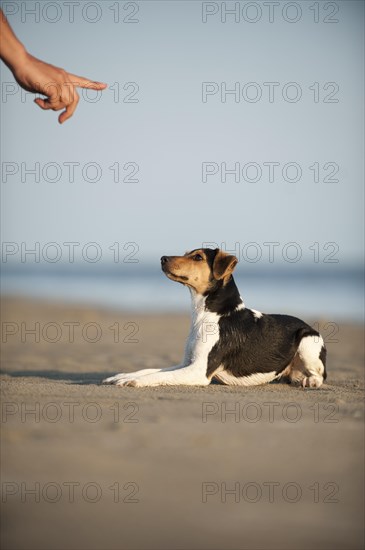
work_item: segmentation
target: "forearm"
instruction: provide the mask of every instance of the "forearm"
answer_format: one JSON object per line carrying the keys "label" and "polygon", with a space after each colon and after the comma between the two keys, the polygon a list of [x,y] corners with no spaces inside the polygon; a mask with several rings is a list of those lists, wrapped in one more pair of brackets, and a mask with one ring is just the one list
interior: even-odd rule
{"label": "forearm", "polygon": [[25,61],[27,54],[26,50],[22,43],[18,40],[11,28],[1,9],[0,12],[0,57],[5,64],[13,71]]}

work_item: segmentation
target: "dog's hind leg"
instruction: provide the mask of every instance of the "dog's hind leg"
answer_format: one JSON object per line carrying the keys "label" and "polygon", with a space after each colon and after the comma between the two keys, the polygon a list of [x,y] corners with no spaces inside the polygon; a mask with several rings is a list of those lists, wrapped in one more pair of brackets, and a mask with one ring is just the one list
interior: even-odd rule
{"label": "dog's hind leg", "polygon": [[319,388],[326,378],[326,350],[323,339],[320,335],[310,335],[302,338],[298,347],[297,352],[293,360],[287,369],[281,374],[288,375],[292,383],[299,383],[304,387]]}

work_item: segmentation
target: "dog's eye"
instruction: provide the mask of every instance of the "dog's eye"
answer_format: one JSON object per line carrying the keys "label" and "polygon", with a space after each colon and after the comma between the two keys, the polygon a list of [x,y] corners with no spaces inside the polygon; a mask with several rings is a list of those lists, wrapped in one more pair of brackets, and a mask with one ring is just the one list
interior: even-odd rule
{"label": "dog's eye", "polygon": [[201,255],[197,254],[195,255],[194,255],[192,259],[195,261],[202,261],[203,259],[203,257]]}

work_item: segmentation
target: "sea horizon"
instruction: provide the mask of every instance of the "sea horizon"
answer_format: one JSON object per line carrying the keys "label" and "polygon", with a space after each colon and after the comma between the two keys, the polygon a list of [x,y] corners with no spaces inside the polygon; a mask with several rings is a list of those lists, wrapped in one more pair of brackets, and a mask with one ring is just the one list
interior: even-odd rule
{"label": "sea horizon", "polygon": [[[4,265],[1,280],[1,295],[56,301],[115,309],[141,313],[187,313],[190,309],[190,293],[180,285],[168,280],[161,272],[159,263],[140,263],[130,264],[94,264],[85,266],[84,264],[38,265]],[[360,265],[279,265],[267,264],[258,266],[250,264],[238,267],[234,277],[246,306],[268,313],[285,313],[335,321],[345,321],[364,322],[363,304],[364,300],[363,271]]]}

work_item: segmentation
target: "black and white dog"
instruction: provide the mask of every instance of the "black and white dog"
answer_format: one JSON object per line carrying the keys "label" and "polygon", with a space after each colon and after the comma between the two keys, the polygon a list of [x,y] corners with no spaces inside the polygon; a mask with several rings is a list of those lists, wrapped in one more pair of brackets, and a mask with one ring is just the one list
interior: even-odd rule
{"label": "black and white dog", "polygon": [[192,299],[192,323],[183,361],[180,365],[162,369],[147,369],[129,373],[124,373],[105,379],[102,383],[138,387],[168,385],[208,385],[213,378],[225,384],[247,386],[261,384],[284,377],[304,387],[319,388],[326,377],[326,349],[321,335],[300,319],[288,315],[264,314],[245,306],[234,281],[232,273],[238,261],[236,257],[220,250],[203,248],[191,251],[182,256],[162,256],[161,261],[162,270],[168,278],[188,286]]}

